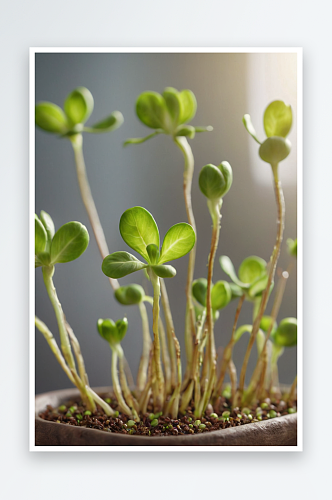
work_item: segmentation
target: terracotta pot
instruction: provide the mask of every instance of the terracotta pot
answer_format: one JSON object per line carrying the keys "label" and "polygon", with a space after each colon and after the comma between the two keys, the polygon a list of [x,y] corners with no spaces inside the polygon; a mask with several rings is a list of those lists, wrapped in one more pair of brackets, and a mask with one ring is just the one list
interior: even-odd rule
{"label": "terracotta pot", "polygon": [[[269,420],[221,430],[194,435],[176,436],[152,437],[108,433],[99,430],[60,424],[41,419],[37,414],[45,409],[46,405],[59,406],[69,400],[76,398],[79,394],[76,388],[45,393],[36,396],[35,411],[35,446],[297,446],[297,415],[293,414]],[[98,393],[107,393],[111,390],[109,386],[93,389]]]}

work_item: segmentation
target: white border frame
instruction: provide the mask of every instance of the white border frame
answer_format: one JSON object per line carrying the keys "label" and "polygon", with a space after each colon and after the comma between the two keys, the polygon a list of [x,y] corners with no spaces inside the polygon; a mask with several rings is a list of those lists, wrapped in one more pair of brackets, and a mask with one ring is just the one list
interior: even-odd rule
{"label": "white border frame", "polygon": [[[289,451],[303,451],[303,49],[298,47],[175,47],[42,47],[30,47],[29,79],[29,213],[29,375],[29,451],[44,451],[53,452],[72,451],[106,452],[110,451],[117,452],[121,451],[130,452],[175,452],[198,451],[223,452],[228,451],[237,452],[242,451],[249,452],[276,451],[280,452]],[[199,446],[167,447],[162,446],[158,447],[140,446],[135,447],[117,446],[35,446],[35,327],[34,323],[35,307],[34,235],[35,189],[35,120],[34,116],[35,96],[35,54],[40,53],[75,53],[293,53],[297,54],[297,230],[298,246],[297,267],[298,271],[297,292],[298,337],[297,352],[298,392],[298,446],[263,446],[259,447],[249,446],[234,447],[230,446],[221,447]]]}

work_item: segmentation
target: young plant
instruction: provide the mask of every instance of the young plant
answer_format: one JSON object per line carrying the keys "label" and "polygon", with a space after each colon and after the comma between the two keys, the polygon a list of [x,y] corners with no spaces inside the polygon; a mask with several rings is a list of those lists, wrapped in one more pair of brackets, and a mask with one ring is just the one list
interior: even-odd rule
{"label": "young plant", "polygon": [[155,413],[161,411],[164,405],[165,391],[164,380],[160,358],[159,313],[160,278],[168,278],[176,276],[176,270],[166,263],[186,255],[194,246],[196,237],[193,229],[188,223],[180,223],[171,227],[166,234],[160,251],[160,239],[158,227],[152,215],[145,209],[141,207],[133,207],[122,214],[119,226],[121,236],[127,245],[138,253],[144,258],[145,262],[140,261],[130,253],[123,251],[112,253],[103,260],[102,269],[106,276],[116,279],[123,277],[139,270],[146,269],[148,275],[152,284],[154,293],[153,298],[153,332],[154,336],[152,372],[155,379],[153,386],[153,396]]}
{"label": "young plant", "polygon": [[[94,100],[90,91],[84,87],[76,87],[67,97],[65,101],[63,110],[58,106],[49,102],[38,102],[35,108],[35,117],[36,125],[41,129],[45,131],[56,135],[61,138],[69,139],[72,145],[75,158],[77,177],[82,199],[88,215],[102,258],[109,254],[108,246],[95,204],[93,198],[88,180],[83,153],[83,132],[93,134],[110,132],[120,127],[123,122],[123,116],[119,111],[115,111],[104,119],[91,126],[85,126],[94,108]],[[111,285],[115,290],[118,286],[117,281],[111,281]]]}
{"label": "young plant", "polygon": [[[140,121],[149,128],[154,129],[153,133],[143,138],[135,139],[128,139],[124,144],[140,144],[157,135],[162,134],[169,135],[181,151],[184,157],[183,192],[188,221],[196,233],[196,225],[192,207],[191,191],[194,168],[194,157],[187,138],[193,139],[196,133],[214,130],[211,126],[205,127],[196,127],[187,124],[196,116],[197,103],[194,93],[187,89],[180,91],[172,87],[167,87],[162,94],[150,91],[142,93],[136,101],[136,113]],[[187,304],[185,323],[185,343],[187,363],[184,386],[187,384],[192,370],[193,354],[193,339],[195,335],[195,316],[191,293],[195,263],[195,245],[189,256],[186,290]],[[168,301],[166,287],[162,283],[162,295],[166,295],[164,302],[166,307]],[[169,316],[169,310],[165,309],[165,317]]]}
{"label": "young plant", "polygon": [[[127,381],[124,368],[124,354],[121,346],[121,342],[127,332],[128,326],[128,320],[125,318],[114,323],[114,321],[110,319],[99,319],[97,323],[97,329],[102,338],[108,342],[112,351],[112,378],[113,388],[117,401],[119,409],[128,416],[132,416],[136,421],[140,421],[137,413],[138,409],[138,404],[132,394]],[[117,368],[118,360],[119,362],[120,380],[119,380]]]}
{"label": "young plant", "polygon": [[[89,235],[87,229],[80,222],[70,222],[62,226],[55,232],[54,224],[51,218],[46,212],[42,211],[39,217],[35,214],[35,267],[41,267],[45,286],[56,316],[59,330],[61,351],[49,329],[41,320],[36,317],[35,324],[44,336],[49,344],[58,361],[71,381],[79,390],[83,401],[92,412],[96,409],[95,403],[100,404],[108,415],[112,415],[113,411],[89,386],[83,358],[77,338],[67,322],[53,282],[53,277],[55,270],[55,265],[59,263],[66,263],[75,260],[83,254],[89,244]],[[72,346],[76,357],[76,364],[72,350]],[[76,368],[77,362],[78,372]]]}

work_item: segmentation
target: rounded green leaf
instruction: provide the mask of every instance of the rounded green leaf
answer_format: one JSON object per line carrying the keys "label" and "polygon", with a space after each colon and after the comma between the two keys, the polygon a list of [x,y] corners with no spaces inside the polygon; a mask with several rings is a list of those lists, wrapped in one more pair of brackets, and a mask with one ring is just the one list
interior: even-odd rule
{"label": "rounded green leaf", "polygon": [[47,240],[47,234],[45,229],[43,225],[35,213],[35,255],[37,255],[44,251],[46,246]]}
{"label": "rounded green leaf", "polygon": [[171,227],[166,234],[162,245],[159,262],[157,263],[161,264],[180,258],[188,253],[193,248],[195,244],[196,238],[195,232],[190,224],[184,223],[178,223]]}
{"label": "rounded green leaf", "polygon": [[119,226],[120,234],[129,247],[136,251],[149,262],[149,257],[146,248],[148,245],[153,244],[159,248],[160,244],[158,227],[153,217],[145,208],[139,207],[133,207],[124,212],[121,217]]}
{"label": "rounded green leaf", "polygon": [[147,126],[151,128],[157,129],[161,128],[164,129],[165,124],[165,120],[167,113],[166,105],[164,99],[160,94],[155,92],[149,91],[141,94],[138,98],[136,104],[136,112],[139,119]]}
{"label": "rounded green leaf", "polygon": [[292,124],[292,111],[291,106],[287,105],[282,101],[276,100],[269,104],[264,113],[264,127],[267,137],[279,136],[285,138],[288,134],[291,128]]}
{"label": "rounded green leaf", "polygon": [[145,295],[144,289],[140,285],[134,284],[129,285],[120,287],[116,289],[114,295],[118,302],[123,305],[132,305],[140,303],[143,299]]}
{"label": "rounded green leaf", "polygon": [[219,310],[227,306],[230,301],[232,296],[232,292],[228,282],[224,281],[218,281],[213,287],[211,293],[211,302],[213,310]]}
{"label": "rounded green leaf", "polygon": [[47,235],[47,240],[46,251],[48,251],[49,252],[51,247],[51,243],[55,233],[55,229],[53,221],[50,215],[45,212],[46,211],[41,211],[40,214],[40,220],[42,223],[46,231]]}
{"label": "rounded green leaf", "polygon": [[179,96],[179,92],[175,89],[171,87],[167,87],[164,91],[162,95],[165,101],[166,106],[167,110],[167,118],[165,120],[165,125],[169,133],[173,133],[173,132],[179,123],[181,111],[181,104]]}
{"label": "rounded green leaf", "polygon": [[[264,273],[261,277],[256,280],[251,284],[249,289],[248,294],[250,298],[254,298],[260,296],[265,289],[266,289],[268,281],[268,275]],[[273,283],[272,282],[270,293],[271,293],[273,287]]]}
{"label": "rounded green leaf", "polygon": [[266,273],[266,261],[259,257],[255,256],[250,256],[243,260],[239,268],[238,273],[239,279],[244,283],[251,284],[259,278]]}
{"label": "rounded green leaf", "polygon": [[179,122],[181,124],[188,122],[195,116],[197,108],[197,102],[196,98],[194,94],[191,90],[186,89],[179,92],[179,98],[181,102],[181,110]]}
{"label": "rounded green leaf", "polygon": [[127,275],[147,267],[147,264],[145,264],[140,261],[135,257],[127,252],[123,251],[119,251],[111,254],[106,257],[103,261],[102,266],[102,270],[105,275],[111,278],[116,279],[121,278]]}
{"label": "rounded green leaf", "polygon": [[271,316],[263,316],[261,320],[260,327],[266,334],[270,329],[273,321],[273,325],[271,330],[271,334],[273,335],[277,328],[277,324],[274,320],[274,323],[273,320]]}
{"label": "rounded green leaf", "polygon": [[53,133],[62,134],[66,132],[68,127],[67,119],[62,109],[58,106],[52,103],[48,102],[41,102],[36,105],[35,110],[35,122],[37,126],[45,131]]}
{"label": "rounded green leaf", "polygon": [[51,246],[51,260],[52,264],[69,262],[78,258],[87,248],[89,241],[89,235],[86,227],[79,222],[69,222],[60,228],[54,235]]}
{"label": "rounded green leaf", "polygon": [[276,331],[273,336],[274,343],[278,345],[285,347],[291,347],[297,344],[297,318],[284,318],[280,323]]}
{"label": "rounded green leaf", "polygon": [[237,298],[239,298],[243,295],[243,291],[239,286],[234,283],[229,283],[229,287],[230,285],[232,295],[231,300],[233,300]]}
{"label": "rounded green leaf", "polygon": [[127,331],[128,327],[128,322],[127,318],[123,318],[122,320],[118,320],[116,321],[117,335],[117,341],[120,342],[124,337]]}
{"label": "rounded green leaf", "polygon": [[248,285],[239,280],[236,274],[233,264],[231,260],[228,256],[221,256],[219,260],[221,268],[231,279],[235,284],[242,288],[249,288]]}
{"label": "rounded green leaf", "polygon": [[173,266],[169,265],[152,265],[151,268],[157,276],[161,277],[162,278],[171,278],[175,276],[176,274],[176,270]]}
{"label": "rounded green leaf", "polygon": [[231,186],[232,182],[232,170],[230,165],[228,162],[224,161],[217,167],[211,164],[205,165],[202,169],[199,176],[199,185],[202,192],[209,200],[212,200],[221,198],[227,193]]}
{"label": "rounded green leaf", "polygon": [[192,289],[192,294],[195,299],[198,303],[204,307],[206,307],[207,284],[207,280],[204,278],[199,278],[193,282]]}
{"label": "rounded green leaf", "polygon": [[297,239],[294,240],[290,238],[288,240],[287,238],[288,253],[293,256],[296,257],[297,257]]}
{"label": "rounded green leaf", "polygon": [[249,114],[245,114],[242,120],[245,127],[248,132],[255,140],[257,142],[260,144],[261,144],[257,136],[256,131],[252,123],[251,118]]}
{"label": "rounded green leaf", "polygon": [[271,137],[265,140],[261,145],[259,149],[259,154],[262,160],[268,163],[272,164],[276,164],[283,160],[290,154],[291,148],[291,144],[289,140],[284,138],[274,136],[276,137]]}
{"label": "rounded green leaf", "polygon": [[122,113],[118,111],[116,111],[104,119],[89,127],[85,127],[84,130],[85,132],[94,133],[104,133],[109,132],[115,130],[121,126],[124,120]]}
{"label": "rounded green leaf", "polygon": [[97,323],[97,329],[102,338],[108,342],[111,342],[113,338],[117,335],[117,329],[116,325],[113,320],[109,319],[99,319]]}
{"label": "rounded green leaf", "polygon": [[149,257],[149,262],[152,264],[157,264],[159,259],[160,251],[159,253],[159,249],[155,244],[151,244],[146,247],[146,250]]}
{"label": "rounded green leaf", "polygon": [[71,92],[68,96],[64,104],[64,110],[68,118],[72,125],[83,123],[87,120],[93,111],[94,103],[93,97],[91,93],[87,88],[83,87],[78,87]]}

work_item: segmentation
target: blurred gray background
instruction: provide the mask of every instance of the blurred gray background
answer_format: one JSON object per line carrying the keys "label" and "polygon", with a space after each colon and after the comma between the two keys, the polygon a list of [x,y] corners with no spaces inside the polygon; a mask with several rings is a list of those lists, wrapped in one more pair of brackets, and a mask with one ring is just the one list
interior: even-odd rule
{"label": "blurred gray background", "polygon": [[[215,129],[210,133],[199,134],[190,142],[195,158],[195,170],[192,194],[198,237],[195,278],[205,277],[211,234],[211,224],[205,197],[200,193],[197,180],[200,168],[207,163],[217,164],[226,159],[232,165],[234,177],[232,188],[224,199],[218,255],[229,254],[237,270],[244,257],[256,255],[268,260],[273,248],[276,232],[276,211],[270,166],[259,159],[258,146],[245,130],[241,120],[244,113],[250,113],[259,136],[263,138],[262,117],[266,104],[280,98],[293,106],[294,124],[290,137],[293,147],[291,155],[280,165],[280,175],[284,190],[286,206],[286,223],[284,243],[279,264],[279,269],[286,269],[290,261],[285,244],[287,237],[296,237],[296,54],[119,54],[42,53],[36,55],[36,101],[47,100],[62,106],[67,94],[77,86],[86,86],[92,92],[95,102],[94,112],[88,122],[92,124],[115,110],[121,110],[125,120],[121,128],[109,134],[84,135],[84,152],[91,188],[111,252],[129,249],[121,239],[118,229],[120,215],[129,207],[140,205],[149,210],[156,219],[162,238],[171,225],[186,219],[182,190],[183,160],[181,153],[168,136],[161,135],[141,145],[122,147],[126,138],[146,136],[150,130],[139,122],[135,114],[135,102],[138,95],[147,90],[162,92],[166,86],[191,89],[196,94],[198,109],[192,125],[212,125]],[[115,320],[127,315],[130,327],[122,345],[135,376],[141,352],[141,324],[137,306],[123,307],[115,301],[108,279],[101,272],[101,260],[79,193],[71,144],[67,141],[36,129],[36,213],[45,210],[51,215],[57,228],[68,221],[77,220],[87,225],[91,237],[88,249],[77,261],[56,266],[54,282],[66,316],[80,341],[91,385],[110,385],[110,349],[96,332],[97,318],[110,317]],[[42,335],[36,331],[36,393],[70,387],[70,383],[59,366]],[[177,334],[182,347],[182,356],[185,361],[183,337],[185,302],[185,281],[188,256],[174,263],[178,276],[166,281]],[[36,269],[36,313],[58,338],[56,320],[43,283],[41,269]],[[235,301],[222,311],[215,328],[217,346],[225,345],[229,341],[236,305]],[[278,320],[290,316],[296,316],[296,271],[294,267],[288,282]],[[296,348],[286,349],[279,362],[279,374],[281,383],[291,383],[296,373]],[[247,343],[245,335],[235,349],[234,358],[237,368],[241,366]],[[251,323],[252,305],[245,302],[238,324]],[[121,280],[121,284],[136,282],[149,288],[149,284],[139,272]],[[226,278],[216,261],[213,281]],[[256,356],[254,348],[247,375],[252,372]],[[273,298],[272,294],[268,308],[270,313]]]}

